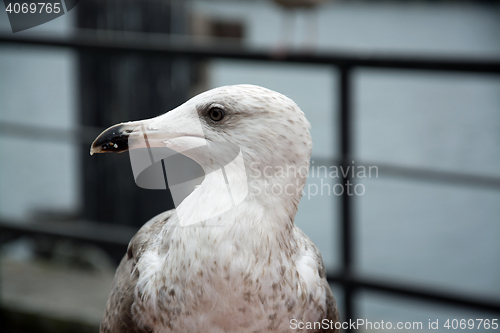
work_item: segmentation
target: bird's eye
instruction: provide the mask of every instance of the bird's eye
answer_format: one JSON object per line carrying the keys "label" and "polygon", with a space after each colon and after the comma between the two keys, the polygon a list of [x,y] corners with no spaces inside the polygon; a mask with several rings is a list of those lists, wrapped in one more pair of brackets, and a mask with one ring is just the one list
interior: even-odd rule
{"label": "bird's eye", "polygon": [[224,115],[225,115],[223,110],[219,108],[215,107],[209,110],[209,117],[214,121],[219,121],[223,119]]}

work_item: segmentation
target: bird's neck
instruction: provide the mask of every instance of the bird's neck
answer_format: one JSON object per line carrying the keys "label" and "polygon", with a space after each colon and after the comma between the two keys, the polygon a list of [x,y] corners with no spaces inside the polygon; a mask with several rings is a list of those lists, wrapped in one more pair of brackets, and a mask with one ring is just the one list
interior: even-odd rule
{"label": "bird's neck", "polygon": [[[218,269],[222,269],[227,264],[231,264],[231,269],[235,275],[244,272],[250,272],[251,268],[261,265],[267,265],[277,267],[288,263],[297,251],[297,243],[293,218],[288,210],[280,205],[264,205],[254,197],[247,197],[244,201],[228,211],[215,218],[191,226],[172,228],[170,237],[164,238],[164,244],[170,244],[164,248],[171,248],[173,244],[186,244],[182,248],[182,257],[188,260],[198,259],[202,261],[211,263],[216,260]],[[202,203],[198,209],[211,209]],[[281,251],[286,247],[286,252]],[[288,257],[283,257],[284,252]]]}
{"label": "bird's neck", "polygon": [[292,225],[294,220],[307,178],[309,166],[308,160],[304,164],[300,165],[278,161],[277,163],[264,165],[257,163],[249,163],[247,170],[249,189],[249,196],[259,203],[265,209],[277,219],[291,221]]}
{"label": "bird's neck", "polygon": [[[267,224],[277,229],[285,229],[293,225],[298,206],[307,177],[309,164],[307,159],[301,164],[293,163],[289,161],[267,159],[266,163],[259,162],[258,156],[251,156],[247,154],[241,154],[231,162],[220,168],[206,174],[202,184],[183,201],[177,208],[177,213],[181,226],[191,226],[203,222],[207,225],[217,226],[236,223],[241,218],[254,224],[262,224],[263,229]],[[251,226],[241,226],[246,229]]]}
{"label": "bird's neck", "polygon": [[[296,191],[297,183],[292,183],[290,179],[282,178],[257,177],[259,173],[248,175],[247,179],[237,178],[233,180],[231,170],[226,170],[230,192],[226,183],[215,173],[208,174],[198,189],[185,199],[176,211],[181,227],[175,233],[176,237],[192,241],[197,240],[206,251],[212,253],[224,249],[232,249],[236,247],[251,253],[266,253],[282,246],[294,247],[294,220],[302,190]],[[284,186],[291,183],[288,187],[288,194],[279,193],[275,191],[268,192],[272,185]],[[232,195],[235,205],[231,203],[230,195]],[[219,242],[225,242],[224,246]]]}

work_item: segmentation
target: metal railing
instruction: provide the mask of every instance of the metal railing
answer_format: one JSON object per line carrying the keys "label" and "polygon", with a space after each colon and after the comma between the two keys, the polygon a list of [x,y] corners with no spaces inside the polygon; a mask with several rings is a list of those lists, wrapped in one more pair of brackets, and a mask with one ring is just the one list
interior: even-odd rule
{"label": "metal railing", "polygon": [[[352,106],[352,71],[358,68],[373,68],[467,73],[479,73],[485,75],[500,75],[500,61],[484,59],[400,56],[388,55],[367,55],[343,52],[325,53],[278,53],[223,46],[213,47],[157,40],[153,42],[147,38],[131,37],[123,38],[88,36],[75,36],[70,38],[38,37],[17,37],[10,35],[0,35],[0,43],[42,47],[59,47],[68,48],[78,51],[90,51],[98,53],[118,53],[155,55],[165,57],[185,57],[193,59],[209,59],[214,58],[282,63],[289,63],[330,66],[339,70],[340,83],[338,95],[339,101],[339,122],[334,124],[340,133],[340,147],[339,165],[347,168],[351,163],[353,155],[352,143],[353,133]],[[484,298],[468,296],[436,289],[411,286],[358,276],[354,269],[354,252],[356,241],[354,236],[353,199],[345,190],[341,198],[342,261],[341,269],[337,272],[329,272],[327,280],[341,285],[344,291],[343,320],[356,319],[355,295],[358,291],[365,290],[406,297],[500,314],[500,300],[494,301]],[[500,190],[500,179],[493,177],[430,170],[407,167],[386,165],[384,169],[386,174],[400,177],[437,180],[462,186],[478,186]],[[82,129],[77,130],[88,135],[77,136],[63,131],[58,135],[71,137],[78,141],[78,137],[94,138],[94,129]],[[12,136],[23,129],[22,125],[15,130],[8,124],[0,123],[0,129],[10,131]],[[12,225],[10,231],[24,232]],[[347,173],[342,181],[352,181]],[[58,134],[46,134],[48,140]]]}

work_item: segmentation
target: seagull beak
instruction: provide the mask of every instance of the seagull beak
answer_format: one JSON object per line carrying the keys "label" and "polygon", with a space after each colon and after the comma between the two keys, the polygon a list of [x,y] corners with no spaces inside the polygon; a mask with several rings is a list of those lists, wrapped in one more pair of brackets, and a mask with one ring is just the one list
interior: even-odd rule
{"label": "seagull beak", "polygon": [[[117,124],[103,131],[94,141],[91,146],[90,152],[91,156],[95,153],[121,153],[131,149],[140,148],[163,146],[162,140],[157,140],[157,131],[146,130],[147,126],[152,119],[148,119],[143,121],[139,121]],[[141,138],[143,140],[138,140],[137,138]]]}
{"label": "seagull beak", "polygon": [[121,123],[123,124],[118,124],[111,127],[102,132],[94,141],[91,146],[90,153],[92,155],[95,153],[108,153],[113,152],[120,153],[129,150],[128,140],[130,132],[137,126],[131,128],[131,126],[125,123]]}
{"label": "seagull beak", "polygon": [[90,154],[99,153],[119,153],[138,148],[167,147],[181,153],[184,151],[206,144],[204,134],[196,112],[192,117],[182,112],[182,108],[178,110],[173,110],[161,116],[144,120],[118,124],[111,127],[102,132],[94,141],[91,146]]}

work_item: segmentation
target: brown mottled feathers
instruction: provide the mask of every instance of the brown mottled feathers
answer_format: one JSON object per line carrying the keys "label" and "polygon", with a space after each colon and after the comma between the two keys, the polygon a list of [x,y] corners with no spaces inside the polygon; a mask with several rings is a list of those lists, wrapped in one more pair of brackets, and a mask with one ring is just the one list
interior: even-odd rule
{"label": "brown mottled feathers", "polygon": [[[318,267],[318,271],[320,276],[323,280],[323,284],[326,295],[326,313],[325,317],[319,320],[328,319],[329,323],[331,321],[335,323],[340,321],[340,318],[336,302],[328,282],[326,279],[326,271],[322,257],[320,252],[315,245],[305,233],[297,227],[297,231],[306,242],[306,247],[311,247],[314,251],[316,255]],[[328,332],[335,333],[339,333],[341,329],[321,329],[314,332],[317,333]]]}
{"label": "brown mottled feathers", "polygon": [[[325,318],[330,322],[336,323],[341,321],[340,320],[340,319],[335,299],[329,286],[327,281],[325,280],[324,284],[326,285],[326,301],[327,313]],[[320,331],[317,332],[326,332],[339,333],[341,329],[324,329]]]}
{"label": "brown mottled feathers", "polygon": [[152,330],[140,328],[136,324],[133,319],[132,312],[132,305],[134,301],[134,291],[138,277],[138,272],[134,270],[138,260],[148,246],[150,241],[154,239],[153,235],[158,234],[168,219],[173,213],[173,209],[155,217],[145,224],[130,241],[128,248],[127,253],[123,258],[116,272],[102,322],[100,328],[100,333],[151,333]]}
{"label": "brown mottled feathers", "polygon": [[[153,331],[147,328],[141,328],[134,322],[132,311],[132,305],[134,301],[134,291],[138,277],[138,272],[134,269],[139,259],[151,242],[160,231],[173,213],[173,209],[155,217],[145,224],[131,240],[128,247],[127,253],[123,258],[116,272],[111,291],[106,307],[104,316],[100,328],[100,333],[152,333]],[[298,233],[305,242],[305,246],[314,250],[317,260],[319,276],[323,279],[323,284],[326,295],[326,313],[324,317],[319,319],[319,321],[326,319],[335,323],[339,321],[339,314],[337,308],[336,303],[326,278],[326,273],[323,261],[320,253],[314,244],[301,230],[297,228]],[[314,332],[318,333],[325,332],[339,333],[339,330],[331,329],[323,329]]]}

